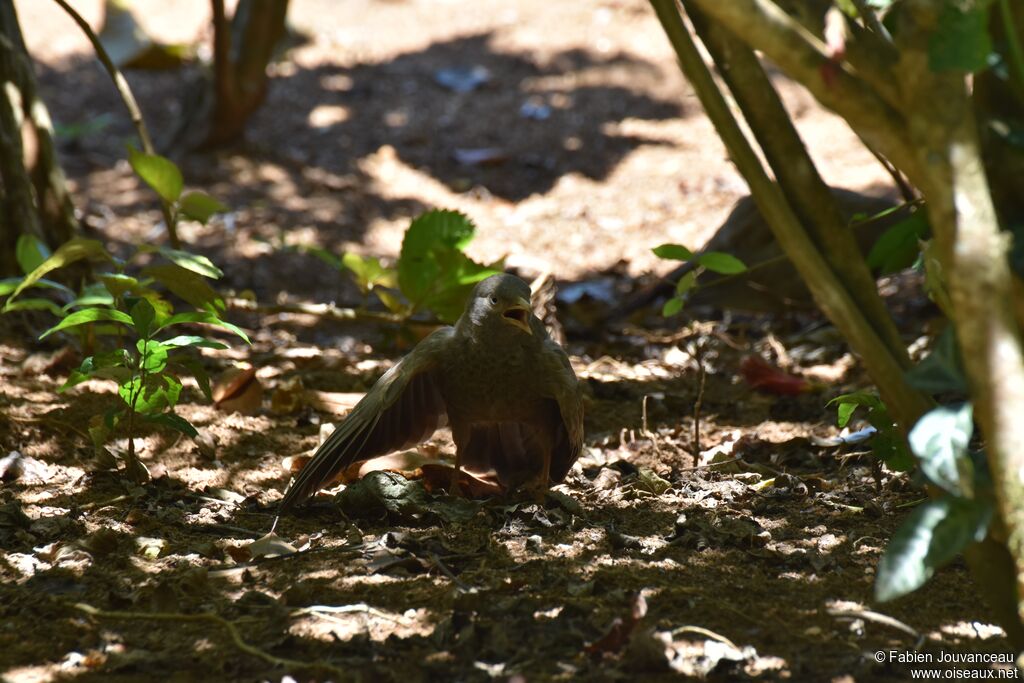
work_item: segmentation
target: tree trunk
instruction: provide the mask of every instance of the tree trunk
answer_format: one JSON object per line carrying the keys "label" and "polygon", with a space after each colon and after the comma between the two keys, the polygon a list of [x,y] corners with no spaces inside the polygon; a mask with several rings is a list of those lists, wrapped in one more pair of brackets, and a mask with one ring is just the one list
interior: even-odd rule
{"label": "tree trunk", "polygon": [[18,236],[25,234],[32,235],[54,249],[78,232],[78,224],[62,170],[57,159],[52,127],[46,106],[38,97],[36,80],[25,46],[12,0],[0,0],[0,144],[5,152],[0,159],[0,178],[3,184],[0,188],[0,273],[7,275],[20,274],[14,255]]}

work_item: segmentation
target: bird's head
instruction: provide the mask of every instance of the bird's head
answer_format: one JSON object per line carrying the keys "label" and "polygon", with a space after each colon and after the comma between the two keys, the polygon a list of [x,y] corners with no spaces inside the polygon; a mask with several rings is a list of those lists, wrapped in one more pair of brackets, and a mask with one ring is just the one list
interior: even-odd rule
{"label": "bird's head", "polygon": [[474,289],[462,319],[468,318],[474,324],[480,326],[488,326],[496,324],[506,324],[529,335],[533,334],[530,323],[531,311],[530,298],[531,294],[529,286],[522,280],[510,274],[498,274],[479,282]]}

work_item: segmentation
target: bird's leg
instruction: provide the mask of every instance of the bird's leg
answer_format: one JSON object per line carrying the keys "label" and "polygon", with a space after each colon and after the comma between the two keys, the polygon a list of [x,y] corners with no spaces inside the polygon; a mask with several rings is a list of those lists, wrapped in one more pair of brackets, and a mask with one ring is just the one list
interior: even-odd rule
{"label": "bird's leg", "polygon": [[464,495],[461,485],[461,471],[462,453],[463,449],[469,440],[469,435],[464,433],[460,430],[453,428],[452,435],[456,448],[454,468],[451,477],[448,489],[449,496],[462,498]]}
{"label": "bird's leg", "polygon": [[550,475],[551,453],[549,448],[543,448],[541,468],[533,481],[527,485],[527,489],[532,495],[538,503],[543,503],[550,487]]}

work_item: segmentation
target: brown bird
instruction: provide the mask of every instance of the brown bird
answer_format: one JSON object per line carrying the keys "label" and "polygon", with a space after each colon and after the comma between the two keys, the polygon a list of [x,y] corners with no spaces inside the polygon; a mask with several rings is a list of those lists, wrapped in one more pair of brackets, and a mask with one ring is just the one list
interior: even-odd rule
{"label": "brown bird", "polygon": [[579,456],[583,441],[583,406],[579,384],[564,350],[550,339],[542,323],[531,313],[529,285],[513,275],[499,274],[478,282],[456,326],[440,328],[421,341],[407,356],[383,375],[320,447],[285,494],[280,506],[281,514],[305,500],[349,465],[420,443],[448,423],[456,446],[456,468],[452,481],[453,493],[458,493],[458,474],[462,468],[477,472],[491,472],[507,490],[525,484],[538,492],[563,479]]}

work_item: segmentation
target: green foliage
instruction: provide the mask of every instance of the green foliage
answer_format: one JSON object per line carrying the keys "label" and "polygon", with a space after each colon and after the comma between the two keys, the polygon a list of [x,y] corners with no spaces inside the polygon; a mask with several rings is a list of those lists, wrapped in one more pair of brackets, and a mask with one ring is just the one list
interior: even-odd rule
{"label": "green foliage", "polygon": [[966,394],[968,389],[953,325],[948,325],[936,341],[930,353],[906,373],[907,381],[916,388],[934,395],[951,393]]}
{"label": "green foliage", "polygon": [[928,53],[930,70],[937,72],[952,70],[970,72],[979,71],[986,67],[993,48],[988,29],[988,2],[977,0],[965,2],[955,2],[951,0],[945,0],[942,4],[942,8],[937,25],[929,40]]}
{"label": "green foliage", "polygon": [[498,272],[495,267],[478,264],[467,256],[463,251],[473,238],[476,227],[469,218],[457,211],[435,210],[423,214],[413,221],[404,236],[398,266],[398,281],[401,292],[409,301],[414,311],[425,308],[435,312],[441,320],[452,321],[458,318],[473,287],[476,283]]}
{"label": "green foliage", "polygon": [[918,211],[889,228],[874,244],[866,259],[869,267],[883,275],[895,273],[909,267],[915,263],[921,251],[921,242],[931,231],[925,211]]}
{"label": "green foliage", "polygon": [[911,432],[910,445],[920,464],[921,472],[930,483],[944,491],[942,497],[925,502],[907,518],[895,534],[879,563],[875,589],[876,598],[881,601],[897,598],[919,588],[942,566],[951,560],[971,543],[984,540],[994,512],[991,485],[982,454],[970,452],[969,445],[973,429],[971,404],[957,406],[941,406],[931,411],[920,419]]}
{"label": "green foliage", "polygon": [[[225,303],[207,281],[222,274],[208,259],[182,251],[146,246],[126,262],[113,257],[96,241],[76,239],[65,244],[26,275],[8,293],[3,312],[20,309],[22,291],[46,286],[42,275],[84,259],[101,262],[114,270],[96,274],[96,282],[85,287],[77,296],[65,287],[55,292],[66,300],[63,306],[46,298],[59,321],[41,335],[41,339],[61,331],[78,334],[91,345],[95,336],[108,336],[114,347],[93,351],[69,376],[61,392],[92,378],[115,381],[123,405],[90,423],[90,434],[99,450],[118,425],[125,425],[130,444],[140,422],[147,421],[194,436],[198,433],[188,421],[173,412],[182,391],[181,372],[191,372],[209,398],[209,382],[195,355],[195,348],[227,348],[224,344],[195,334],[171,334],[183,325],[206,324],[234,334],[249,342],[243,331],[220,318]],[[174,313],[174,304],[165,294],[170,293],[199,310]],[[159,256],[164,262],[138,267],[134,259],[142,254]],[[137,269],[137,276],[124,272],[131,267]],[[37,261],[31,255],[25,263]]]}
{"label": "green foliage", "polygon": [[199,191],[192,191],[183,194],[184,186],[184,179],[180,170],[172,161],[160,155],[143,153],[129,146],[129,163],[142,180],[160,196],[168,210],[172,223],[176,223],[182,216],[205,224],[214,214],[227,211],[228,207],[206,193]]}
{"label": "green foliage", "polygon": [[384,266],[378,258],[346,253],[339,257],[323,249],[306,247],[307,251],[339,271],[347,271],[365,297],[372,293],[393,313],[407,317],[424,310],[430,310],[442,321],[453,322],[458,318],[473,287],[478,282],[500,271],[501,263],[486,265],[476,263],[463,252],[475,234],[475,226],[469,218],[457,211],[435,210],[424,213],[413,221],[405,234],[399,259],[394,268]]}
{"label": "green foliage", "polygon": [[706,270],[725,276],[741,274],[747,270],[746,265],[739,259],[732,255],[723,252],[711,251],[696,254],[686,247],[678,244],[663,244],[652,249],[653,253],[661,258],[693,263],[694,267],[686,272],[677,283],[674,296],[665,302],[662,309],[663,317],[674,316],[682,310],[688,293],[695,287],[697,279],[702,272]]}
{"label": "green foliage", "polygon": [[970,542],[983,540],[991,518],[992,506],[948,496],[926,502],[916,508],[895,533],[879,563],[875,586],[875,598],[881,603],[909,593],[923,585],[937,569],[951,560]]}
{"label": "green foliage", "polygon": [[866,419],[870,425],[876,429],[876,433],[870,442],[873,454],[893,471],[909,471],[914,465],[914,460],[886,407],[878,396],[865,392],[856,392],[835,397],[826,405],[837,405],[837,425],[842,428],[846,427],[859,407],[867,408]]}

